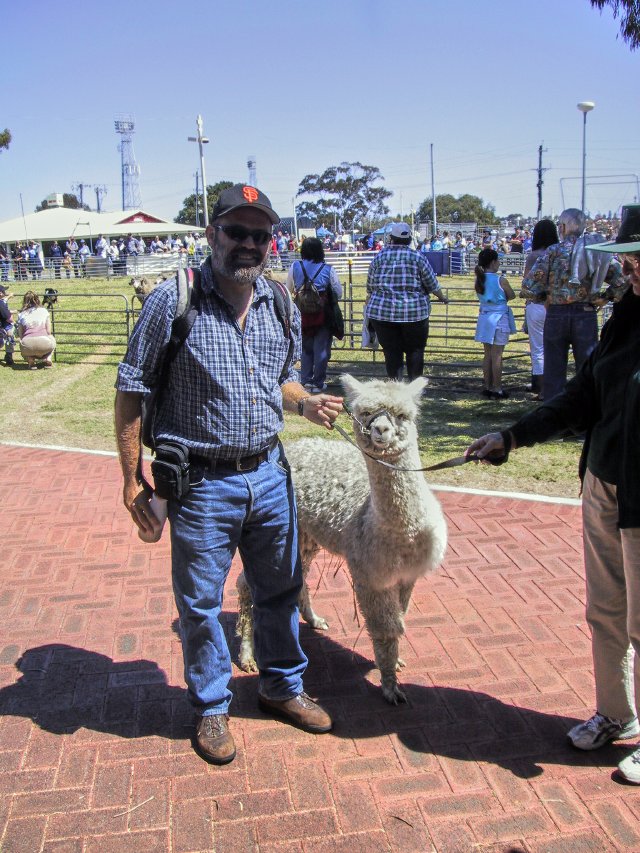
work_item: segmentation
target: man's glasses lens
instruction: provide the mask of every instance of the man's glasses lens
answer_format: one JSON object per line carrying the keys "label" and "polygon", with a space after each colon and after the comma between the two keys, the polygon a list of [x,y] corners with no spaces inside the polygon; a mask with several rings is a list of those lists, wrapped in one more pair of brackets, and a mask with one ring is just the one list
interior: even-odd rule
{"label": "man's glasses lens", "polygon": [[270,241],[272,237],[270,232],[263,230],[255,229],[257,230],[248,229],[241,225],[217,225],[214,227],[220,230],[230,239],[239,243],[244,241],[250,236],[256,245],[264,245]]}

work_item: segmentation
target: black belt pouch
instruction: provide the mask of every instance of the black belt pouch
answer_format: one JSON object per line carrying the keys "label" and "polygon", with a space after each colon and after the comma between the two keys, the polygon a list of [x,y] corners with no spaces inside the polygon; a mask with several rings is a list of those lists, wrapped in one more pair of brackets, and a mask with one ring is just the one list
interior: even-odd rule
{"label": "black belt pouch", "polygon": [[155,486],[156,493],[161,497],[167,500],[171,498],[181,502],[190,491],[189,468],[189,451],[187,447],[177,442],[163,441],[156,444],[156,456],[151,465]]}

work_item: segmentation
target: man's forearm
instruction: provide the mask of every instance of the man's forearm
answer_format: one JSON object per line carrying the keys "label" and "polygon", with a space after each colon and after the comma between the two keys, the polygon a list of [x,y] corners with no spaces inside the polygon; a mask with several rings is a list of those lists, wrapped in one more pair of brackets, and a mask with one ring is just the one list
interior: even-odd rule
{"label": "man's forearm", "polygon": [[293,412],[298,412],[298,402],[303,399],[310,397],[310,393],[298,382],[288,382],[281,386],[283,406],[286,411]]}
{"label": "man's forearm", "polygon": [[140,480],[140,471],[141,441],[142,395],[137,393],[117,391],[115,403],[115,432],[120,462],[126,485]]}

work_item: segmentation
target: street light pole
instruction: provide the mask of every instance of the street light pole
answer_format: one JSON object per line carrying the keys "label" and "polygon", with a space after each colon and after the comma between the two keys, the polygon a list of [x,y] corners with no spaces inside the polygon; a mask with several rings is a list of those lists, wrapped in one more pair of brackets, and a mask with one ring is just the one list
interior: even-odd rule
{"label": "street light pole", "polygon": [[581,209],[584,214],[585,211],[586,181],[586,127],[587,113],[594,109],[596,103],[592,102],[581,102],[576,105],[578,109],[583,115],[583,145],[582,168],[582,194]]}
{"label": "street light pole", "polygon": [[209,139],[202,135],[203,125],[202,115],[198,115],[196,123],[198,132],[198,137],[188,137],[188,141],[198,142],[199,149],[202,183],[203,203],[204,223],[205,229],[209,223],[207,201],[207,191],[204,160],[203,145],[209,143]]}

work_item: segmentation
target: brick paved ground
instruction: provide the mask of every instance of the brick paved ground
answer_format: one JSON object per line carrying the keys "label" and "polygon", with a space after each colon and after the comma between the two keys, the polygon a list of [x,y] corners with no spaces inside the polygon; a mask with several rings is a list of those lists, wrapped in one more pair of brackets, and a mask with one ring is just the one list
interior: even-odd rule
{"label": "brick paved ground", "polygon": [[[317,738],[262,716],[256,708],[256,677],[236,672],[232,727],[239,745],[238,758],[225,769],[208,766],[190,750],[191,716],[185,702],[166,541],[152,547],[139,542],[120,503],[119,471],[115,458],[3,446],[4,471],[0,662],[0,786],[0,848],[3,853],[99,851],[279,851],[312,853],[374,851],[559,851],[640,850],[640,790],[616,784],[611,772],[626,748],[612,745],[592,756],[569,749],[563,738],[568,725],[592,712],[593,690],[589,643],[583,618],[583,589],[579,510],[575,507],[441,492],[450,525],[450,547],[442,571],[417,585],[403,645],[407,705],[392,709],[380,697],[369,641],[356,622],[348,578],[327,559],[319,562],[311,582],[318,611],[332,623],[328,635],[301,630],[310,661],[306,686],[334,712],[335,733]],[[229,583],[224,624],[232,638],[236,600],[234,584]]]}

